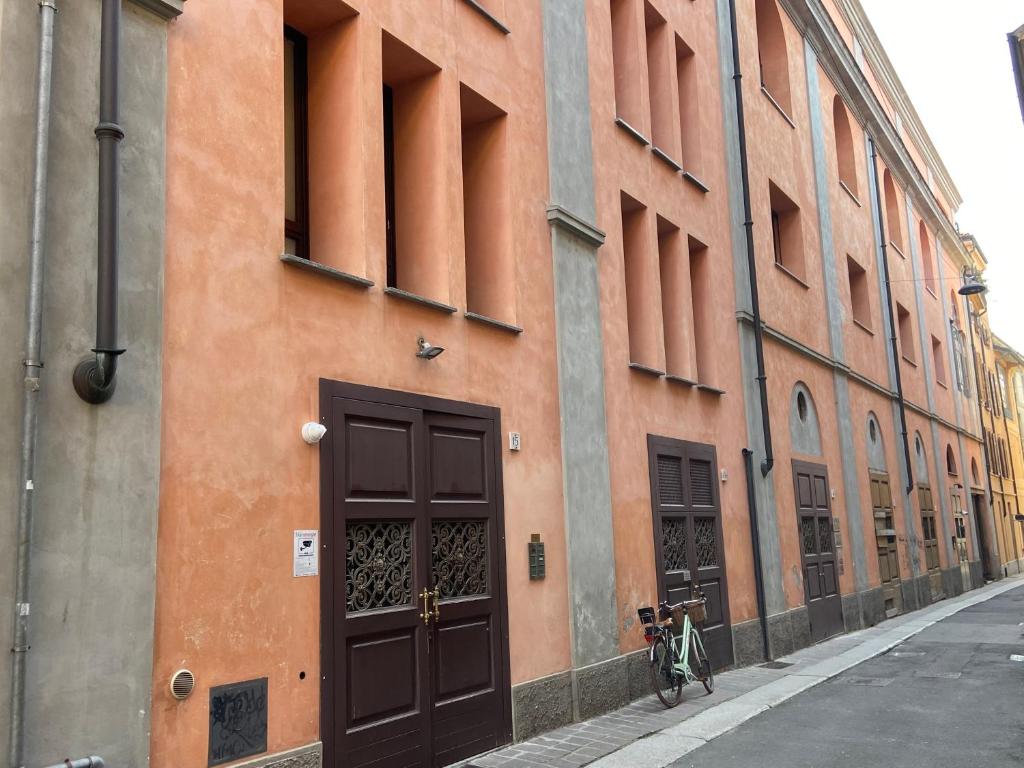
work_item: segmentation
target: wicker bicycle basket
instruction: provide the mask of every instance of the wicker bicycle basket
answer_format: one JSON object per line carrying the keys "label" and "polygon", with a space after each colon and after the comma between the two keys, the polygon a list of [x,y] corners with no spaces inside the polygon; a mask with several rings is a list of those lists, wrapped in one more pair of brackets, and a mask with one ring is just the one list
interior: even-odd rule
{"label": "wicker bicycle basket", "polygon": [[691,623],[695,625],[703,624],[706,620],[706,607],[704,599],[687,601],[673,608],[671,614],[672,628],[677,631],[681,631],[683,627],[685,615],[689,615]]}

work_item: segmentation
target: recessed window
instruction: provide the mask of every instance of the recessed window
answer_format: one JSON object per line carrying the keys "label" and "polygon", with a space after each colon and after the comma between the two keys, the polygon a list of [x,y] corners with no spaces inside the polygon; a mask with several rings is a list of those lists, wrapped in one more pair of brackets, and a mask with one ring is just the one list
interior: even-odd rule
{"label": "recessed window", "polygon": [[387,32],[382,32],[382,89],[387,275],[387,285],[425,297],[447,302],[449,270],[443,199],[445,195],[441,79],[437,66]]}
{"label": "recessed window", "polygon": [[913,331],[911,317],[909,311],[901,304],[897,303],[897,318],[900,342],[901,356],[911,363],[916,364],[916,358],[913,341]]}
{"label": "recessed window", "polygon": [[769,190],[773,252],[775,263],[802,281],[805,274],[802,227],[799,209],[795,203],[773,183],[769,181]]}
{"label": "recessed window", "polygon": [[675,49],[678,90],[679,118],[682,152],[682,163],[685,171],[695,176],[703,177],[703,165],[701,151],[701,138],[700,123],[701,115],[697,65],[697,58],[691,47],[677,34],[675,38]]}
{"label": "recessed window", "polygon": [[836,95],[833,101],[833,120],[839,180],[848,190],[852,195],[856,196],[858,192],[858,186],[856,168],[854,141],[848,114],[840,96]]}
{"label": "recessed window", "polygon": [[935,276],[935,267],[933,251],[928,231],[923,221],[920,221],[919,230],[920,251],[924,273],[925,285],[927,289],[933,296],[937,296]]}
{"label": "recessed window", "polygon": [[806,422],[808,410],[806,397],[803,392],[798,392],[797,397],[797,409],[798,417],[801,422]]}
{"label": "recessed window", "polygon": [[947,444],[946,457],[947,473],[952,476],[958,475],[954,452],[951,445]]}
{"label": "recessed window", "polygon": [[654,278],[656,260],[651,251],[653,236],[649,228],[651,224],[647,207],[625,193],[621,193],[621,205],[623,252],[630,362],[656,370],[659,364],[657,326],[654,303],[651,297],[656,296]]}
{"label": "recessed window", "polygon": [[694,342],[694,331],[695,321],[691,299],[692,290],[682,234],[676,225],[659,215],[657,219],[657,227],[662,313],[664,333],[666,372],[671,375],[691,380],[697,380]]}
{"label": "recessed window", "polygon": [[873,443],[877,441],[877,427],[875,422],[873,419],[869,421],[869,433],[870,441]]}
{"label": "recessed window", "polygon": [[651,116],[651,135],[652,145],[671,158],[678,159],[679,153],[678,128],[675,117],[673,91],[675,84],[673,80],[673,35],[665,20],[649,2],[644,3],[649,96]]}
{"label": "recessed window", "polygon": [[871,326],[870,293],[868,289],[867,272],[851,257],[847,255],[847,263],[853,320],[868,330]]}
{"label": "recessed window", "polygon": [[642,54],[640,48],[640,40],[643,34],[639,26],[641,22],[635,3],[631,0],[611,0],[612,51],[616,116],[627,122],[636,130],[642,130],[641,118],[642,112],[641,88],[642,78]]}
{"label": "recessed window", "polygon": [[932,355],[936,381],[941,385],[945,387],[947,384],[946,374],[941,340],[934,336],[931,336]]}
{"label": "recessed window", "polygon": [[791,115],[791,106],[788,57],[785,35],[779,10],[776,0],[756,0],[756,26],[761,85],[784,112]]}
{"label": "recessed window", "polygon": [[904,249],[903,233],[898,192],[889,170],[885,169],[883,175],[883,182],[886,211],[886,222],[889,239],[900,251]]}
{"label": "recessed window", "polygon": [[704,384],[718,384],[715,350],[715,320],[713,314],[714,303],[711,264],[708,246],[691,236],[687,240],[694,328],[694,339],[697,380]]}
{"label": "recessed window", "polygon": [[465,85],[460,85],[463,202],[467,311],[511,323],[515,323],[515,277],[510,216],[507,117],[505,112]]}
{"label": "recessed window", "polygon": [[304,258],[309,258],[308,216],[307,147],[307,47],[306,37],[296,30],[285,26],[284,35],[284,116],[285,138],[285,183],[284,252]]}

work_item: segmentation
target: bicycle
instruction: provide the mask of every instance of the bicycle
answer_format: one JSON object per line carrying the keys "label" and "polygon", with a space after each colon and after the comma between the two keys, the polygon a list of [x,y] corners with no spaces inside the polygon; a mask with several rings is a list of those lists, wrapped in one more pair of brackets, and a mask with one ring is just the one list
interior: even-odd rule
{"label": "bicycle", "polygon": [[706,597],[700,592],[699,598],[674,605],[663,602],[659,604],[657,622],[653,608],[647,607],[637,610],[644,629],[645,639],[650,646],[649,665],[651,683],[658,698],[665,707],[673,708],[681,701],[683,685],[700,681],[709,695],[714,691],[714,679],[710,660],[705,650],[699,627],[706,619]]}

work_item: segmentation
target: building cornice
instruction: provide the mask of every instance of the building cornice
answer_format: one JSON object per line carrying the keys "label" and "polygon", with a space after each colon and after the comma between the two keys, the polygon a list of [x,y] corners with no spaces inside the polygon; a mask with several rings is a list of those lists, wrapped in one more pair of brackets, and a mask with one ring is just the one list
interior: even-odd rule
{"label": "building cornice", "polygon": [[185,0],[133,0],[135,4],[152,12],[164,20],[171,20],[183,13]]}
{"label": "building cornice", "polygon": [[[962,266],[970,263],[959,234],[939,206],[939,202],[895,127],[830,15],[820,0],[779,0],[801,34],[814,51],[820,64],[859,122],[873,139],[885,164],[913,198],[916,212],[924,219],[942,242],[944,252]],[[953,187],[954,200],[960,199]],[[840,4],[856,0],[840,0]]]}

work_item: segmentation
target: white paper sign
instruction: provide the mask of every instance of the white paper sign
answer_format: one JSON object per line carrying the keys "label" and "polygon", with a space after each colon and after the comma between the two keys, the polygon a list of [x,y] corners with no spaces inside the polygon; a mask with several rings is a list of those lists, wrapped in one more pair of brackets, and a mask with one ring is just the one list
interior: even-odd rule
{"label": "white paper sign", "polygon": [[308,576],[316,576],[318,572],[318,530],[295,530],[294,534],[293,565],[293,576],[297,577]]}

